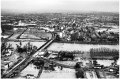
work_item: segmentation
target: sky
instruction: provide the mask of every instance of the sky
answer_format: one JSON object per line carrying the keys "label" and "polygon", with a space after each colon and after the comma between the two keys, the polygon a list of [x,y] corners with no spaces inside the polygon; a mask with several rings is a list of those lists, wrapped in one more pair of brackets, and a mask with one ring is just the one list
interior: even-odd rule
{"label": "sky", "polygon": [[94,11],[98,12],[96,11],[109,12],[119,12],[119,0],[1,0],[1,10],[4,11],[14,12],[21,13],[34,13],[34,12],[38,13],[53,12],[89,12]]}

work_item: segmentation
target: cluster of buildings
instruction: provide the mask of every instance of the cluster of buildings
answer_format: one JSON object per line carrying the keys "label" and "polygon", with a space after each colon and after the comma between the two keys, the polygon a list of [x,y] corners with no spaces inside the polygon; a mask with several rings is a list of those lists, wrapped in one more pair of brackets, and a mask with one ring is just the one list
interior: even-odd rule
{"label": "cluster of buildings", "polygon": [[[45,30],[45,32],[55,33],[57,34],[56,39],[57,41],[66,42],[86,43],[93,43],[102,44],[100,43],[107,44],[113,43],[114,44],[119,44],[119,26],[118,21],[119,23],[119,17],[117,16],[111,15],[107,15],[83,14],[60,14],[54,13],[52,14],[48,14],[32,15],[6,16],[1,17],[2,19],[2,31],[5,35],[6,30],[8,33],[8,30],[15,30],[18,28],[30,27],[35,28],[41,29]],[[24,60],[22,59],[28,57],[33,53],[29,53],[37,50],[37,47],[32,45],[28,44],[28,46],[22,47],[20,45],[16,45],[18,49],[14,49],[12,52],[11,49],[4,51],[5,55],[2,55],[2,72],[7,69],[12,68],[12,65],[14,65],[20,61]],[[80,61],[80,57],[81,57],[81,61],[83,57],[82,57],[84,53],[82,52],[77,52],[82,54],[78,55],[78,54],[73,55],[73,51],[72,54],[72,55],[68,53],[67,55],[66,52],[63,52],[58,55],[57,56],[59,57],[56,57],[56,54],[54,55],[51,55],[54,54],[53,51],[50,55],[52,56],[47,58],[50,59],[48,60],[57,58],[60,59],[59,61],[67,61],[71,59],[73,62],[74,60]],[[108,70],[112,69],[113,70],[109,72],[112,73],[117,74],[118,77],[118,72],[117,72],[119,69],[118,65],[116,65],[116,60],[115,62],[111,64],[112,65],[106,68],[110,68]],[[98,70],[103,68],[104,67],[95,60],[94,63],[92,63],[93,66],[91,67],[98,69]],[[36,33],[36,35],[38,34],[38,36],[41,34],[37,33],[36,31],[38,31],[40,30],[32,29],[33,31],[28,30],[28,33],[26,34],[30,34],[31,31],[32,33],[31,34],[35,35],[35,31]],[[95,51],[95,56],[93,55],[91,55],[97,58],[99,57],[96,55],[100,54],[101,56],[101,50],[100,53]],[[102,57],[105,55],[111,54],[110,53],[105,51],[104,53],[103,51],[103,56],[100,57]],[[114,55],[113,52],[116,52],[118,56],[118,51],[109,51],[113,54],[111,55]],[[11,61],[10,59],[6,59],[6,57],[11,58]],[[74,58],[74,56],[79,56],[79,57]],[[23,52],[28,52],[25,54],[23,54]],[[19,30],[14,33],[16,33],[21,30]],[[17,52],[17,54],[14,54],[14,52]],[[90,63],[88,63],[86,64],[91,65]],[[7,68],[4,67],[8,66],[7,67]],[[88,56],[88,51],[87,54]],[[8,27],[9,25],[9,29]],[[21,33],[23,33],[22,31]],[[4,49],[3,47],[2,49]],[[105,53],[107,54],[104,54]],[[14,60],[16,61],[13,61]]]}
{"label": "cluster of buildings", "polygon": [[17,27],[17,26],[21,27],[28,26],[26,27],[40,28],[46,30],[48,32],[54,32],[58,33],[59,37],[60,37],[61,41],[86,41],[90,42],[95,41],[103,41],[100,39],[106,39],[104,40],[109,41],[114,38],[114,41],[118,41],[119,31],[118,27],[119,25],[119,17],[116,15],[103,15],[97,14],[99,15],[91,14],[60,14],[55,13],[51,14],[45,14],[35,15],[27,16],[29,15],[12,16],[3,16],[2,19],[2,25],[8,25],[12,27],[13,26]]}

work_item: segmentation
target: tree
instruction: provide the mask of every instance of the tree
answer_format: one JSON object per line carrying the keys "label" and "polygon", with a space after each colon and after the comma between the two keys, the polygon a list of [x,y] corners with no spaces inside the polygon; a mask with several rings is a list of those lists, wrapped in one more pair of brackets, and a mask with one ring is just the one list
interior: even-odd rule
{"label": "tree", "polygon": [[1,25],[2,33],[3,33],[9,30],[13,30],[13,27],[10,25]]}
{"label": "tree", "polygon": [[27,49],[24,45],[22,48],[22,43],[20,42],[19,46],[17,43],[16,46],[17,46],[16,51],[20,54],[24,53],[22,52],[27,52]]}
{"label": "tree", "polygon": [[58,35],[56,35],[56,41],[60,41],[60,36]]}
{"label": "tree", "polygon": [[76,33],[71,34],[71,41],[77,41],[79,39],[79,35],[77,31]]}
{"label": "tree", "polygon": [[4,41],[1,45],[1,54],[3,55],[7,53],[8,51],[8,49],[13,49],[12,44],[9,44],[5,42]]}
{"label": "tree", "polygon": [[42,65],[43,66],[44,65],[44,61],[43,61],[38,58],[36,58],[36,59],[31,62],[39,69]]}

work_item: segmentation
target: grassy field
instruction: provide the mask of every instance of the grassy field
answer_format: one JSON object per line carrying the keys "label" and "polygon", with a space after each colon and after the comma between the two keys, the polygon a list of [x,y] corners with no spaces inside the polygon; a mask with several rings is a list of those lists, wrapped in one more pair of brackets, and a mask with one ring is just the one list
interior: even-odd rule
{"label": "grassy field", "polygon": [[26,38],[31,39],[48,39],[52,38],[52,34],[44,31],[44,30],[35,29],[33,28],[29,28],[27,31],[22,34],[20,38],[24,38],[28,39]]}

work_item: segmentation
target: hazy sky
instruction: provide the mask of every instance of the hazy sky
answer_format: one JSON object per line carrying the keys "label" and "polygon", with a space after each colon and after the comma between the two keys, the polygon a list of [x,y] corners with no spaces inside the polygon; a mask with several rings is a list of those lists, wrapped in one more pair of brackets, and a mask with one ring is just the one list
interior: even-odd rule
{"label": "hazy sky", "polygon": [[84,11],[82,12],[96,11],[111,12],[119,12],[119,0],[1,0],[1,7],[2,11],[5,10],[13,12],[19,12],[23,13],[32,12],[79,12]]}

